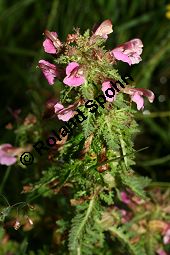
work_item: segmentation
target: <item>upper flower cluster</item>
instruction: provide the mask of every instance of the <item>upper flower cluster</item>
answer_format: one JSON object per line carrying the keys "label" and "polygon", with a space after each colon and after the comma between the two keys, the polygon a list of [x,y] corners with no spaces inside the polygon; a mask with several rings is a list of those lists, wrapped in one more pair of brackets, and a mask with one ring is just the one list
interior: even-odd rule
{"label": "upper flower cluster", "polygon": [[[83,86],[87,87],[91,84],[95,84],[99,89],[103,91],[107,101],[111,102],[116,99],[116,93],[114,97],[107,97],[108,91],[111,88],[113,83],[126,84],[126,83],[119,75],[114,67],[117,61],[122,61],[131,65],[139,63],[142,59],[141,58],[143,47],[142,41],[136,38],[124,43],[109,51],[105,50],[103,44],[107,39],[109,34],[113,32],[111,20],[106,20],[101,23],[97,29],[90,34],[87,30],[84,35],[80,35],[78,28],[74,34],[68,34],[65,44],[60,41],[56,32],[50,32],[46,30],[45,33],[46,38],[43,43],[44,50],[45,52],[53,55],[56,59],[57,65],[52,64],[45,60],[40,60],[39,65],[45,77],[50,85],[54,84],[56,77],[67,86],[74,87]],[[126,88],[121,88],[121,92],[125,93],[130,95],[131,100],[137,104],[137,109],[139,110],[144,108],[144,101],[143,96],[146,96],[151,103],[154,101],[154,95],[152,91],[145,89],[139,89],[127,86]],[[68,116],[64,115],[63,120],[68,120],[73,114],[67,110]],[[55,112],[58,106],[54,106]],[[60,114],[59,118],[62,119],[62,114]]]}

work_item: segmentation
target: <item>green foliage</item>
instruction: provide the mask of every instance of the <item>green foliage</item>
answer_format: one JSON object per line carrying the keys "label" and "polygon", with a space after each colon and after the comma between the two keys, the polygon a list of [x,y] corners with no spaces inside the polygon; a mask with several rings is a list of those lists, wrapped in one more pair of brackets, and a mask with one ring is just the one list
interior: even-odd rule
{"label": "green foliage", "polygon": [[146,198],[146,195],[144,189],[147,185],[148,186],[151,181],[150,179],[146,177],[136,176],[126,176],[126,177],[122,175],[121,174],[122,180],[122,182],[128,187],[135,192],[138,196],[142,198]]}
{"label": "green foliage", "polygon": [[124,228],[123,227],[121,228],[110,227],[109,230],[114,236],[118,238],[119,241],[120,239],[120,241],[125,247],[125,249],[127,249],[129,254],[136,255],[146,255],[146,253],[143,246],[139,243],[136,245],[132,245],[130,241],[131,233],[129,233],[125,232]]}
{"label": "green foliage", "polygon": [[[0,254],[6,254],[10,252],[16,253],[19,247],[19,246],[18,242],[14,241],[8,241],[7,245],[2,245],[1,243],[0,247]],[[0,229],[0,240],[1,240],[0,242],[2,242],[2,241],[4,237],[5,231],[1,226]]]}
{"label": "green foliage", "polygon": [[106,192],[104,189],[104,191],[100,193],[100,199],[106,203],[108,205],[114,204],[114,193],[115,192],[111,191],[106,190]]}
{"label": "green foliage", "polygon": [[148,230],[147,237],[147,241],[145,245],[147,252],[148,255],[155,255],[154,249],[155,249],[157,243],[156,239],[156,235],[152,235],[154,234],[152,233],[149,231]]}
{"label": "green foliage", "polygon": [[87,119],[83,122],[82,126],[84,137],[87,138],[96,131],[94,130],[96,129],[94,119],[95,121],[95,117],[93,113],[88,112],[86,115]]}
{"label": "green foliage", "polygon": [[69,234],[69,248],[71,252],[70,254],[86,254],[90,255],[93,254],[97,254],[96,252],[94,253],[95,249],[97,250],[99,248],[94,248],[96,242],[98,247],[103,246],[102,245],[104,240],[103,239],[104,237],[99,226],[98,225],[96,221],[99,215],[99,208],[97,208],[96,196],[94,195],[90,202],[87,204],[83,204],[83,206],[79,206],[79,208],[77,208],[76,215],[73,219],[72,222],[72,226],[71,230]]}

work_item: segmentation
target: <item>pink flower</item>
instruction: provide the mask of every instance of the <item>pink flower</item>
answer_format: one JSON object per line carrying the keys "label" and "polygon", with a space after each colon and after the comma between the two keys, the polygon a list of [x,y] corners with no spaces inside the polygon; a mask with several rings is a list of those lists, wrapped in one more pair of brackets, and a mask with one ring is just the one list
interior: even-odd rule
{"label": "pink flower", "polygon": [[122,191],[121,194],[121,198],[122,202],[124,202],[126,204],[130,204],[131,202],[130,198],[129,197],[126,192]]}
{"label": "pink flower", "polygon": [[49,63],[49,62],[44,60],[40,60],[39,62],[39,66],[41,69],[45,77],[50,85],[53,85],[54,83],[54,78],[58,76],[59,74],[59,73],[56,66],[53,64]]}
{"label": "pink flower", "polygon": [[106,81],[102,83],[102,90],[105,96],[107,101],[109,102],[113,102],[115,99],[116,92],[115,90],[111,85],[110,81]]}
{"label": "pink flower", "polygon": [[112,22],[108,19],[109,20],[106,20],[100,24],[100,25],[96,30],[94,34],[94,35],[98,35],[104,38],[105,39],[109,38],[108,37],[108,33],[109,34],[113,32],[112,26]]}
{"label": "pink flower", "polygon": [[66,68],[66,75],[68,75],[64,78],[63,82],[67,85],[75,87],[82,85],[85,81],[85,77],[83,76],[83,72],[80,68],[80,65],[79,64],[75,62],[71,62],[71,64],[70,62]]}
{"label": "pink flower", "polygon": [[167,255],[167,253],[163,250],[161,248],[156,251],[158,255]]}
{"label": "pink flower", "polygon": [[58,119],[64,120],[62,121],[67,121],[75,115],[75,112],[71,109],[73,109],[74,105],[70,105],[69,107],[65,108],[64,107],[62,104],[58,103],[54,105],[54,108],[56,115],[57,113]]}
{"label": "pink flower", "polygon": [[153,92],[147,89],[139,88],[125,88],[123,91],[131,96],[131,100],[137,104],[137,109],[139,110],[144,108],[144,100],[142,96],[146,96],[148,99],[150,103],[152,103],[155,97]]}
{"label": "pink flower", "polygon": [[163,238],[163,243],[165,244],[169,244],[170,242],[170,229],[169,227],[165,233],[164,237]]}
{"label": "pink flower", "polygon": [[56,32],[51,32],[47,30],[46,29],[45,34],[47,38],[46,38],[43,43],[44,51],[51,54],[56,54],[59,50],[62,45],[59,39],[57,38],[58,36]]}
{"label": "pink flower", "polygon": [[140,56],[142,52],[143,43],[142,42],[140,39],[133,39],[117,47],[110,52],[112,56],[113,56],[118,60],[122,60],[120,61],[126,62],[130,65],[139,63],[142,60]]}
{"label": "pink flower", "polygon": [[13,164],[15,164],[17,159],[16,158],[13,154],[12,152],[13,146],[10,144],[4,144],[0,145],[0,163],[1,165],[5,165],[9,166]]}

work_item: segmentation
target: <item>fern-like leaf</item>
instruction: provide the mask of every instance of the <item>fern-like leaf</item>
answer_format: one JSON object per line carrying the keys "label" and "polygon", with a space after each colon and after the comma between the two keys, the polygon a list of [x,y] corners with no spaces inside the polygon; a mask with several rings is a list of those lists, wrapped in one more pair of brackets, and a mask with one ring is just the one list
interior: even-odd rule
{"label": "fern-like leaf", "polygon": [[117,228],[112,226],[112,227],[109,228],[109,231],[116,237],[117,237],[120,242],[125,245],[127,249],[129,254],[132,255],[146,255],[145,249],[144,248],[140,243],[133,245],[130,241],[130,235],[128,233],[127,234],[123,228]]}
{"label": "fern-like leaf", "polygon": [[127,186],[134,192],[139,196],[144,199],[146,198],[145,192],[144,189],[147,185],[148,186],[151,180],[147,177],[133,176],[125,176],[121,175],[122,180],[125,185]]}

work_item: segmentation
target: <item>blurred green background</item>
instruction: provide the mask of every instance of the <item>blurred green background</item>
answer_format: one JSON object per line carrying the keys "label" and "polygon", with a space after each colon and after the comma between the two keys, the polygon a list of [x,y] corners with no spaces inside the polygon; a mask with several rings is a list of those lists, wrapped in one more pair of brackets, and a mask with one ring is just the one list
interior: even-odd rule
{"label": "blurred green background", "polygon": [[[109,37],[107,44],[112,50],[116,45],[134,38],[140,38],[144,45],[144,50],[142,56],[143,61],[138,64],[131,67],[124,63],[120,65],[122,75],[130,73],[136,83],[136,87],[139,87],[151,89],[155,94],[155,100],[153,104],[148,103],[146,98],[144,112],[139,112],[136,117],[140,125],[141,133],[136,137],[135,144],[136,149],[148,146],[150,147],[137,155],[137,165],[135,169],[142,174],[153,178],[155,185],[165,187],[170,187],[170,94],[169,86],[170,84],[170,6],[168,12],[168,5],[170,1],[160,0],[55,0],[22,0],[18,1],[14,0],[0,0],[0,48],[1,64],[0,71],[1,93],[0,108],[1,138],[0,143],[11,143],[17,146],[15,134],[12,130],[5,128],[8,123],[12,123],[15,127],[15,119],[14,115],[17,109],[21,109],[20,118],[25,118],[28,113],[34,113],[40,120],[45,101],[54,93],[54,88],[50,86],[36,67],[39,59],[51,59],[43,52],[42,43],[44,38],[43,33],[45,29],[57,32],[61,40],[65,40],[67,34],[72,32],[72,27],[80,27],[82,32],[96,24],[108,19],[112,20],[114,32]],[[8,198],[12,201],[17,201],[20,197],[21,188],[18,184],[27,178],[29,174],[25,170],[15,169],[15,173],[12,173],[4,178],[6,171],[6,167],[2,166],[0,172],[0,177],[3,183],[1,191]],[[36,168],[31,171],[36,175]]]}

